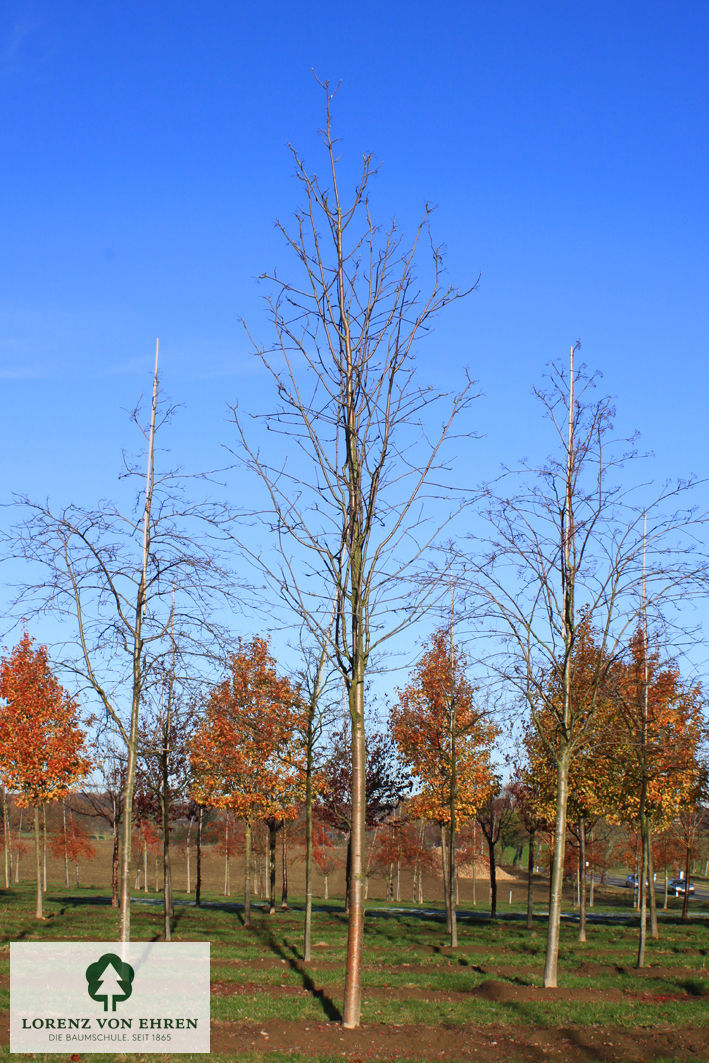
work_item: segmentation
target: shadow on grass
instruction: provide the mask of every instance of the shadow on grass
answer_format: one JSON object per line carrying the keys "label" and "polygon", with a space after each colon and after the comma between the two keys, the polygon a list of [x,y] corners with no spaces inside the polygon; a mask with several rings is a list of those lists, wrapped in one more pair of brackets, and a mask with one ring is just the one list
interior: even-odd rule
{"label": "shadow on grass", "polygon": [[272,952],[287,964],[290,969],[300,977],[303,987],[321,1006],[325,1015],[329,1021],[338,1022],[342,1020],[342,1013],[331,997],[321,988],[317,987],[312,977],[305,967],[301,956],[295,946],[279,941],[271,930],[264,928],[252,927],[253,931]]}

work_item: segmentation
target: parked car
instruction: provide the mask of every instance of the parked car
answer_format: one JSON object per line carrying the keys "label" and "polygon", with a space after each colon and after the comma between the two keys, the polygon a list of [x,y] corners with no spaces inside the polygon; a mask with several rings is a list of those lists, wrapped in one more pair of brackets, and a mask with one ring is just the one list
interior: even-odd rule
{"label": "parked car", "polygon": [[[628,874],[625,882],[625,886],[631,888],[637,888],[639,883],[639,876],[636,874]],[[649,883],[646,879],[646,885],[650,886]]]}
{"label": "parked car", "polygon": [[689,883],[684,879],[674,879],[669,881],[668,886],[668,892],[672,895],[684,895],[687,891],[691,896],[695,891],[695,887],[691,882]]}

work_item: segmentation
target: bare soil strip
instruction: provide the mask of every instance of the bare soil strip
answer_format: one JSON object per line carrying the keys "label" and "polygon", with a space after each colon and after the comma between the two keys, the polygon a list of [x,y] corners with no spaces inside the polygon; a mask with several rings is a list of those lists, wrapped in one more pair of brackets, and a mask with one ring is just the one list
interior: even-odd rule
{"label": "bare soil strip", "polygon": [[709,1060],[709,1031],[681,1028],[623,1031],[616,1028],[590,1027],[570,1027],[553,1030],[528,1026],[481,1027],[477,1026],[428,1025],[400,1026],[371,1024],[352,1031],[344,1031],[336,1023],[308,1023],[272,1020],[257,1025],[212,1022],[212,1053],[230,1054],[236,1058],[247,1052],[294,1051],[313,1056],[330,1054],[353,1063],[415,1059],[428,1063],[438,1060],[451,1062],[473,1060],[477,1063],[539,1063],[543,1060],[557,1059],[566,1063],[590,1063],[594,1061],[616,1061],[620,1063],[641,1063],[674,1056],[698,1063]]}

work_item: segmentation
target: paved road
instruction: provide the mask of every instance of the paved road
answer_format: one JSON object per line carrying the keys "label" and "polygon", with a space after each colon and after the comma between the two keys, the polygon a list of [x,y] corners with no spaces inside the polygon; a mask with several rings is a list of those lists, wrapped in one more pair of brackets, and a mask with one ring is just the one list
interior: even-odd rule
{"label": "paved road", "polygon": [[[709,890],[705,887],[696,887],[694,893],[690,895],[690,906],[694,900],[705,901],[709,901]],[[627,887],[625,878],[613,876],[607,876],[606,880],[606,884],[623,888],[627,888],[630,893],[630,887]],[[664,878],[655,880],[655,893],[664,896],[665,885],[664,884]],[[682,900],[681,893],[677,899]],[[670,897],[674,896],[670,891]]]}

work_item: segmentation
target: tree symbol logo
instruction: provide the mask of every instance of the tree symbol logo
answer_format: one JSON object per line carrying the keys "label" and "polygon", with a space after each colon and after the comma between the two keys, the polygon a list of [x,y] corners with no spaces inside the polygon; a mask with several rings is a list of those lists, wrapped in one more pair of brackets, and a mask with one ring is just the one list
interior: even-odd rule
{"label": "tree symbol logo", "polygon": [[117,1002],[126,1000],[132,995],[132,984],[135,972],[131,965],[121,960],[116,954],[108,953],[102,956],[94,963],[88,967],[85,973],[88,985],[88,993],[91,998],[98,1001],[103,1001],[105,1011],[115,1011]]}

